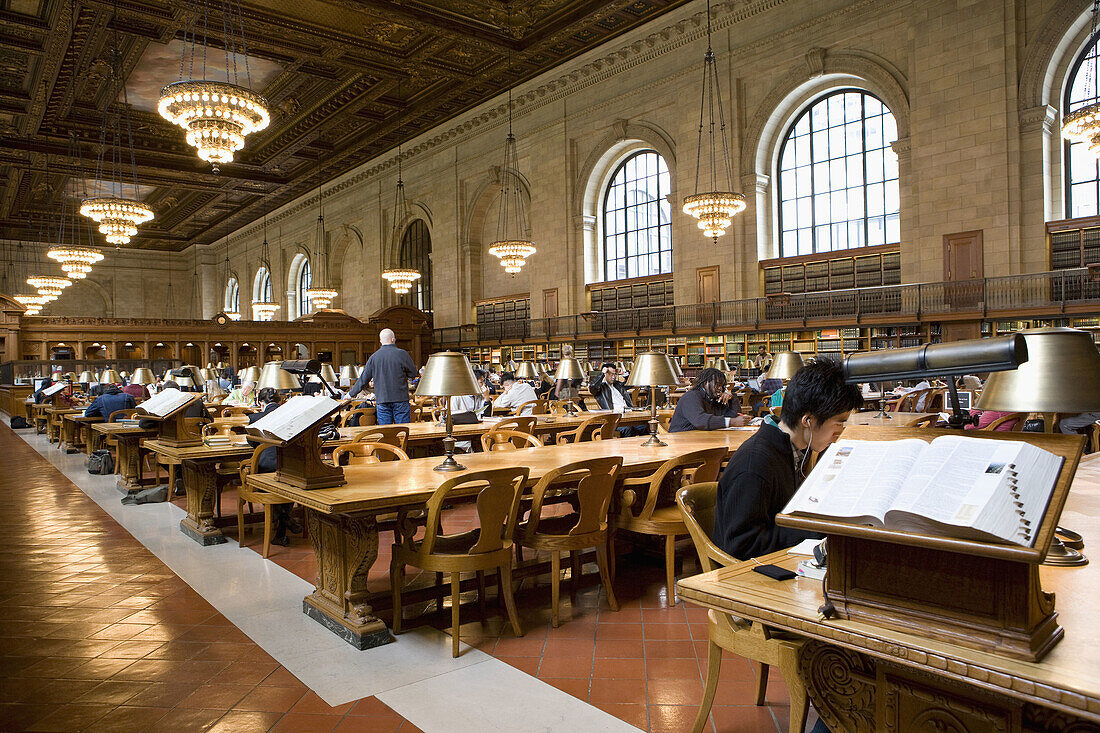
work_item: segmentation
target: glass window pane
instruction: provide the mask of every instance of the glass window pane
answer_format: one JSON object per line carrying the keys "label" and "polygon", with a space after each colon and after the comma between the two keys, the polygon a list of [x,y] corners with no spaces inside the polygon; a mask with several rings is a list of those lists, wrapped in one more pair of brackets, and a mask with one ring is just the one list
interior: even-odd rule
{"label": "glass window pane", "polygon": [[642,151],[627,158],[613,175],[604,203],[604,236],[605,278],[610,280],[671,271],[671,207],[664,197],[670,189],[670,175],[665,161],[654,151]]}

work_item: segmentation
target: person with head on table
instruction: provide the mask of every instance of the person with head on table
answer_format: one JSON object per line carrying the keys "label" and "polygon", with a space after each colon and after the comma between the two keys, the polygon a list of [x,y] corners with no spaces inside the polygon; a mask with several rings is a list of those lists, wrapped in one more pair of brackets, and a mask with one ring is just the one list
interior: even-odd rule
{"label": "person with head on table", "polygon": [[726,375],[716,368],[705,368],[699,372],[691,387],[678,401],[669,425],[669,432],[681,432],[693,430],[713,430],[731,427],[738,427],[746,424],[746,417],[740,413],[740,399],[728,388]]}
{"label": "person with head on table", "polygon": [[375,396],[377,424],[384,425],[409,422],[411,418],[411,408],[409,402],[409,382],[418,376],[418,371],[409,353],[395,345],[396,338],[392,329],[386,328],[381,331],[379,337],[382,346],[371,355],[355,383],[348,392],[348,397],[353,398],[366,388],[373,379]]}
{"label": "person with head on table", "polygon": [[[525,403],[537,400],[538,398],[533,387],[525,381],[517,380],[514,374],[510,372],[504,372],[501,381],[502,393],[494,399],[492,404],[494,408],[507,409],[515,408]],[[533,415],[533,409],[530,405],[523,410],[523,415]]]}
{"label": "person with head on table", "polygon": [[791,499],[804,479],[803,471],[810,452],[820,452],[839,437],[851,412],[860,408],[863,402],[859,386],[845,383],[842,366],[828,360],[820,360],[799,369],[786,388],[782,414],[777,425],[766,423],[737,449],[720,477],[713,533],[715,543],[734,558],[746,560],[793,546],[805,539],[819,537],[814,533],[776,525],[775,517]]}

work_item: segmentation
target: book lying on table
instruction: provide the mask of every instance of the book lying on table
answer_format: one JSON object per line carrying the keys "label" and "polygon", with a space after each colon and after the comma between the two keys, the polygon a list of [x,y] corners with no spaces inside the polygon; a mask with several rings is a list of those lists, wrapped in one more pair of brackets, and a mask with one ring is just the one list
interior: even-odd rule
{"label": "book lying on table", "polygon": [[930,442],[919,439],[891,441],[838,440],[821,455],[815,467],[783,511],[789,515],[828,519],[907,532],[1032,547],[1065,459],[1024,442],[941,435]]}
{"label": "book lying on table", "polygon": [[287,442],[293,439],[337,409],[341,404],[327,396],[294,396],[279,407],[250,425],[245,426],[248,433],[276,441]]}

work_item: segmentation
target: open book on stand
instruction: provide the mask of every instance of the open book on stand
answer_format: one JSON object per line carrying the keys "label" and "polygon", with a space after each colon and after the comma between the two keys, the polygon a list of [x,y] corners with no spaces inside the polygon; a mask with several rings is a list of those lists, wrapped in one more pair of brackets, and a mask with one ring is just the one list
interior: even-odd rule
{"label": "open book on stand", "polygon": [[200,396],[198,393],[186,393],[174,388],[169,388],[160,391],[149,399],[142,402],[139,407],[145,413],[151,416],[163,418],[170,415]]}
{"label": "open book on stand", "polygon": [[245,426],[248,433],[272,442],[289,442],[340,407],[340,403],[330,398],[321,396],[295,396],[279,407],[250,425]]}
{"label": "open book on stand", "polygon": [[824,451],[812,472],[784,510],[783,514],[885,528],[904,532],[1033,547],[1065,459],[1026,442],[945,435],[928,442],[919,438],[889,441],[868,441],[841,439]]}

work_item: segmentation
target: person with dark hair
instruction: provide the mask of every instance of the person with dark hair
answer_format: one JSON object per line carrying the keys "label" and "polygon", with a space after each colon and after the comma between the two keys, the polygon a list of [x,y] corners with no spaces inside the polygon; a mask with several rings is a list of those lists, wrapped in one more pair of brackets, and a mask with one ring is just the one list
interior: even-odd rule
{"label": "person with dark hair", "polygon": [[94,400],[86,409],[84,415],[88,417],[100,417],[106,420],[113,413],[119,410],[134,408],[136,404],[134,397],[125,393],[117,386],[113,384],[97,385],[98,389]]}
{"label": "person with dark hair", "polygon": [[130,383],[127,385],[122,387],[120,390],[132,396],[137,401],[149,399],[150,396],[148,391],[144,385]]}
{"label": "person with dark hair", "polygon": [[[301,524],[292,518],[292,504],[277,504],[272,506],[276,525],[272,543],[284,546],[288,545],[287,531],[302,532]],[[256,394],[256,406],[261,410],[248,415],[249,424],[254,423],[280,406],[282,401],[278,391],[270,387],[263,387]],[[270,473],[277,470],[277,452],[275,447],[271,446],[261,452],[257,461],[256,473]],[[249,438],[249,443],[254,446],[259,446],[260,442]]]}
{"label": "person with dark hair", "polygon": [[740,414],[740,399],[727,389],[727,379],[724,373],[714,368],[704,368],[697,376],[688,392],[683,395],[677,403],[669,425],[669,432],[681,432],[693,430],[714,430],[734,426],[743,426],[746,422],[746,417]]}
{"label": "person with dark hair", "polygon": [[[518,380],[512,372],[505,372],[502,377],[501,384],[503,391],[493,401],[493,407],[503,409],[510,409],[515,408],[525,403],[536,400],[537,396],[531,385],[524,381]],[[533,415],[533,408],[529,406],[524,408],[523,415]]]}
{"label": "person with dark hair", "polygon": [[814,533],[775,525],[775,517],[793,496],[804,478],[802,470],[810,451],[820,452],[838,438],[850,413],[862,407],[863,399],[859,387],[845,382],[841,365],[828,360],[819,360],[800,369],[790,381],[786,389],[782,414],[778,426],[766,423],[735,452],[719,480],[713,535],[716,543],[726,552],[743,561],[798,544],[801,540],[820,537]]}
{"label": "person with dark hair", "polygon": [[[599,372],[594,372],[589,378],[589,390],[595,398],[599,407],[604,410],[608,410],[622,414],[628,409],[634,408],[632,398],[622,382],[618,382],[619,370],[613,362],[604,362]],[[644,425],[629,425],[617,428],[616,432],[623,437],[639,436],[648,433],[648,427]]]}

